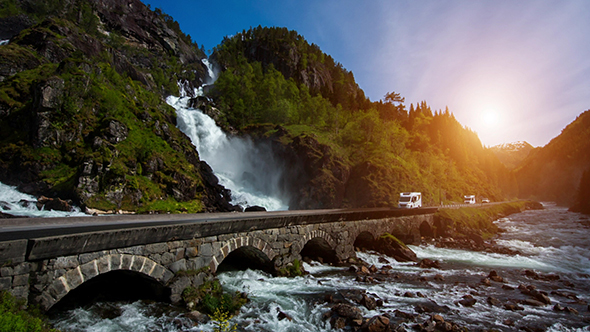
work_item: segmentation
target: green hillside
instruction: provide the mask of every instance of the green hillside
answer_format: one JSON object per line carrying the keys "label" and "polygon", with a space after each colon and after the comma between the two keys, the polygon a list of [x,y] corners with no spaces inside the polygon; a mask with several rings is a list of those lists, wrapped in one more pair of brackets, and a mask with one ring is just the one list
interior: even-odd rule
{"label": "green hillside", "polygon": [[[322,172],[307,172],[303,177],[323,188],[331,188],[333,198],[329,206],[390,206],[396,203],[399,191],[422,191],[428,203],[461,200],[462,195],[470,193],[490,197],[498,200],[515,191],[514,180],[490,150],[484,149],[476,134],[459,123],[449,110],[433,111],[425,101],[407,110],[402,96],[392,91],[380,101],[369,101],[356,83],[352,74],[313,44],[309,44],[298,33],[282,28],[267,28],[257,27],[225,39],[215,50],[213,57],[223,70],[211,94],[222,113],[221,121],[224,125],[236,128],[244,128],[249,125],[271,124],[284,126],[287,130],[279,140],[287,142],[295,137],[309,137],[325,147],[323,154],[337,161],[338,167],[324,168]],[[272,129],[266,136],[273,135]]]}
{"label": "green hillside", "polygon": [[[153,11],[136,0],[123,4],[116,0],[32,1],[7,0],[0,4],[0,25],[14,27],[10,43],[0,47],[0,181],[15,185],[29,193],[72,199],[79,205],[106,210],[121,209],[142,212],[157,211],[166,212],[228,211],[234,208],[227,201],[230,193],[220,186],[208,166],[202,162],[187,137],[176,128],[176,113],[164,101],[165,96],[179,94],[177,82],[182,79],[194,87],[202,84],[206,77],[203,52],[171,17],[158,10]],[[426,102],[407,106],[402,96],[392,91],[379,101],[370,101],[356,82],[352,73],[297,33],[284,28],[257,27],[223,40],[210,58],[223,70],[203,107],[220,110],[215,116],[222,127],[272,145],[277,158],[282,159],[286,170],[283,183],[291,198],[290,208],[311,208],[389,206],[395,205],[400,191],[422,191],[427,205],[460,200],[463,194],[474,194],[500,200],[516,192],[515,181],[490,150],[484,148],[474,132],[460,124],[449,110],[432,110]]]}

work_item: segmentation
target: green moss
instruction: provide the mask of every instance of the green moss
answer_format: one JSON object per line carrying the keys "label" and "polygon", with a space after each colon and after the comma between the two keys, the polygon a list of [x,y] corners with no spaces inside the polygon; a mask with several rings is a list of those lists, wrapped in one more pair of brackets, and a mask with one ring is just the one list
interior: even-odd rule
{"label": "green moss", "polygon": [[21,310],[23,304],[15,299],[12,295],[5,291],[0,291],[0,331],[21,332],[50,332],[48,331],[58,332],[57,330],[51,329],[45,318],[36,310]]}
{"label": "green moss", "polygon": [[197,200],[186,202],[179,202],[172,198],[168,198],[163,200],[156,200],[149,202],[142,206],[137,209],[137,213],[146,213],[150,212],[163,213],[197,213],[203,211],[203,206],[201,201]]}
{"label": "green moss", "polygon": [[402,241],[398,239],[393,235],[388,233],[385,233],[381,235],[380,238],[385,239],[386,239],[390,240],[396,243],[401,247],[403,248],[407,248],[407,247]]}
{"label": "green moss", "polygon": [[234,315],[238,312],[242,305],[246,304],[248,300],[246,296],[240,292],[230,293],[224,291],[218,279],[205,281],[199,288],[189,287],[183,290],[182,297],[185,303],[197,303],[197,309],[209,315],[213,315],[218,310]]}

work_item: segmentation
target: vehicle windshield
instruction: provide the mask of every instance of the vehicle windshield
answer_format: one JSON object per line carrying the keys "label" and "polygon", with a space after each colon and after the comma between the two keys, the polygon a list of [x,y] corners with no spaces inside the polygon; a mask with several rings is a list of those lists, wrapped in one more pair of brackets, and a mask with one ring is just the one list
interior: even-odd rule
{"label": "vehicle windshield", "polygon": [[410,196],[404,196],[400,197],[400,198],[399,202],[409,202],[411,198]]}

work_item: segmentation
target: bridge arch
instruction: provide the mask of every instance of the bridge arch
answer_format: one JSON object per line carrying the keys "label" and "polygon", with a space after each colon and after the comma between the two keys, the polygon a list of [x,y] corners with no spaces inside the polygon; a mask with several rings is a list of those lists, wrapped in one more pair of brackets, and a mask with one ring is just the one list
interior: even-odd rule
{"label": "bridge arch", "polygon": [[265,264],[269,261],[273,260],[277,254],[270,244],[260,238],[248,236],[240,236],[226,241],[222,245],[218,252],[213,257],[210,266],[212,272],[216,273],[220,264],[231,255],[235,258],[235,256],[244,255],[252,257],[256,257]]}
{"label": "bridge arch", "polygon": [[124,254],[109,254],[101,257],[71,269],[61,276],[55,279],[42,293],[39,303],[46,311],[50,309],[61,300],[70,292],[86,282],[98,276],[107,274],[113,271],[131,271],[154,281],[162,285],[166,285],[174,275],[170,270],[148,258],[143,256]]}
{"label": "bridge arch", "polygon": [[303,258],[307,257],[314,260],[323,261],[329,263],[336,263],[343,257],[339,257],[336,251],[337,243],[330,234],[322,230],[312,230],[304,235],[297,245],[300,250],[299,254]]}

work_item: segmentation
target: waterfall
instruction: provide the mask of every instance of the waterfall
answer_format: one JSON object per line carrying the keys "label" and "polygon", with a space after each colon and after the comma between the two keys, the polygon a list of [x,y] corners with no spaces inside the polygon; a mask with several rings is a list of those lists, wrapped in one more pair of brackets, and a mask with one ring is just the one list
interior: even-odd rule
{"label": "waterfall", "polygon": [[[281,187],[282,172],[283,168],[279,160],[274,157],[270,146],[255,143],[247,138],[234,137],[226,135],[213,119],[198,109],[189,107],[190,95],[203,96],[202,86],[192,91],[186,91],[187,85],[180,82],[179,87],[181,92],[181,96],[169,96],[166,101],[170,105],[176,109],[178,128],[189,137],[199,153],[201,159],[207,162],[211,167],[223,186],[231,190],[232,203],[237,204],[244,208],[255,205],[265,207],[268,211],[284,210],[288,209],[286,196]],[[202,62],[207,66],[210,78],[208,84],[214,83],[217,73],[213,65],[205,58]]]}

